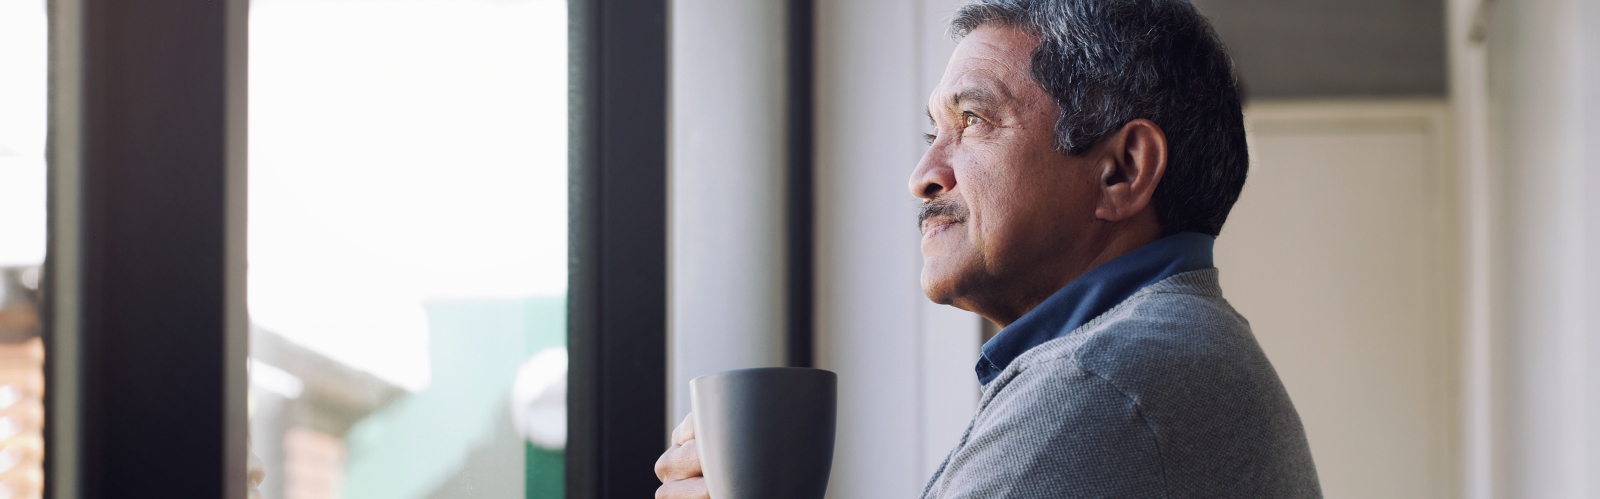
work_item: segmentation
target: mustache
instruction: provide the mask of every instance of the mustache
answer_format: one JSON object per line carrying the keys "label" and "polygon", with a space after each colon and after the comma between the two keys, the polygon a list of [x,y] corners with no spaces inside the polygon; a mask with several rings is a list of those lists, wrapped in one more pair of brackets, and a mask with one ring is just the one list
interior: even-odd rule
{"label": "mustache", "polygon": [[954,223],[965,223],[968,216],[968,210],[964,204],[956,200],[948,198],[938,198],[923,203],[919,210],[917,223],[920,232],[923,228],[926,220],[930,218],[941,217],[950,219]]}

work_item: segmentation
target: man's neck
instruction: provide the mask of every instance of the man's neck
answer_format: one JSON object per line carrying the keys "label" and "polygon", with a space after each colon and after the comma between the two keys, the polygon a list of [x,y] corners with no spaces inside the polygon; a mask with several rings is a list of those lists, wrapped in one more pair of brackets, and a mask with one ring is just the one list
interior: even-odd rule
{"label": "man's neck", "polygon": [[1043,268],[1025,269],[1010,284],[989,293],[981,307],[968,308],[1003,328],[1033,309],[1054,293],[1093,269],[1161,238],[1163,232],[1153,218],[1146,223],[1132,223],[1122,224],[1086,238],[1089,242],[1070,255],[1066,255]]}

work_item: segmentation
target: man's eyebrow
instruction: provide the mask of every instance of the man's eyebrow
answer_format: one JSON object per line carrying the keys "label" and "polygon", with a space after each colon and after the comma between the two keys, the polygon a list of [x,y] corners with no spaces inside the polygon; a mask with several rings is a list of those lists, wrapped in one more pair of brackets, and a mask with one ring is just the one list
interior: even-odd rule
{"label": "man's eyebrow", "polygon": [[[994,105],[998,102],[997,95],[1003,94],[1004,96],[1009,97],[1009,92],[1006,92],[1004,88],[997,92],[988,88],[973,86],[974,87],[967,87],[951,95],[948,101],[951,108],[959,107],[963,101],[970,102],[983,106],[990,106]],[[930,124],[936,124],[930,108],[925,110],[928,117]]]}
{"label": "man's eyebrow", "polygon": [[994,93],[988,89],[980,87],[968,87],[952,95],[950,101],[951,106],[957,106],[964,101],[971,101],[978,104],[991,104],[996,101]]}

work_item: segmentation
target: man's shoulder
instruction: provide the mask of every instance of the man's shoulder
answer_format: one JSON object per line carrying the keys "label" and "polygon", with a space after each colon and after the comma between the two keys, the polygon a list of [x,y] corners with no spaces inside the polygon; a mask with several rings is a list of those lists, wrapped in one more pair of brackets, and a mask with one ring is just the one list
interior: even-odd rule
{"label": "man's shoulder", "polygon": [[[986,387],[987,395],[1009,402],[1008,406],[1045,404],[1033,411],[1055,411],[1064,416],[1088,410],[1123,407],[1149,431],[1171,491],[1192,495],[1209,495],[1235,491],[1239,497],[1317,497],[1315,473],[1301,424],[1284,388],[1253,335],[1247,322],[1224,301],[1216,285],[1216,269],[1181,274],[1150,286],[1088,324],[1019,356],[998,380],[1010,385]],[[1089,390],[1094,386],[1106,386],[1109,390]],[[1091,404],[1099,409],[1072,407]],[[1044,396],[1059,393],[1072,396]]]}
{"label": "man's shoulder", "polygon": [[[1082,368],[1112,378],[1115,383],[1136,381],[1128,377],[1158,376],[1164,374],[1185,377],[1212,370],[1236,371],[1241,368],[1251,370],[1270,369],[1248,323],[1219,293],[1189,292],[1207,290],[1191,286],[1169,286],[1167,280],[1142,291],[1079,331],[1085,337],[1082,345],[1074,350],[1074,359]],[[1210,274],[1215,275],[1216,269],[1206,269]]]}
{"label": "man's shoulder", "polygon": [[1081,370],[1096,374],[1120,385],[1138,379],[1123,379],[1132,376],[1137,378],[1164,373],[1183,375],[1170,369],[1141,373],[1148,365],[1199,369],[1236,367],[1241,363],[1251,367],[1265,360],[1246,320],[1222,298],[1217,282],[1217,269],[1211,268],[1179,274],[1145,288],[1110,310],[1068,334],[1034,348],[1014,361],[1019,372],[1037,368],[1044,370]]}

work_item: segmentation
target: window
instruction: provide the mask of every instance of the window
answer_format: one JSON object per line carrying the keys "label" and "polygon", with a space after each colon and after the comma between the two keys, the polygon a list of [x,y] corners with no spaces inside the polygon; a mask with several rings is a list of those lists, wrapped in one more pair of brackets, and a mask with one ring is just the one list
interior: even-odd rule
{"label": "window", "polygon": [[40,269],[44,260],[46,235],[45,180],[47,21],[43,0],[0,0],[0,498],[41,498],[43,482],[43,354],[38,316]]}
{"label": "window", "polygon": [[567,4],[560,0],[253,0],[250,9],[249,154],[249,307],[251,322],[251,445],[268,470],[262,491],[267,498],[563,497],[563,451],[566,439],[567,131]]}
{"label": "window", "polygon": [[266,497],[637,497],[656,488],[649,469],[666,441],[665,412],[665,262],[666,66],[664,4],[644,2],[616,9],[587,0],[167,0],[148,2],[53,0],[49,20],[49,106],[47,258],[39,283],[49,381],[47,490],[53,496],[211,497],[245,488],[247,444],[264,464]]}

